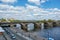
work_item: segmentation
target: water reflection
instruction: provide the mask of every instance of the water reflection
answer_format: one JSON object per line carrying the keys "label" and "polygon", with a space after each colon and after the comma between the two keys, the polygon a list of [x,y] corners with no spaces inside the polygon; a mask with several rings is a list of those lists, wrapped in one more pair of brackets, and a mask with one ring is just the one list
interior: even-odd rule
{"label": "water reflection", "polygon": [[27,27],[28,27],[28,31],[29,31],[34,29],[34,24],[33,23],[29,23]]}
{"label": "water reflection", "polygon": [[60,27],[54,27],[56,28],[46,29],[42,30],[37,33],[39,34],[37,35],[42,36],[46,38],[50,37],[55,39],[56,40],[60,40]]}

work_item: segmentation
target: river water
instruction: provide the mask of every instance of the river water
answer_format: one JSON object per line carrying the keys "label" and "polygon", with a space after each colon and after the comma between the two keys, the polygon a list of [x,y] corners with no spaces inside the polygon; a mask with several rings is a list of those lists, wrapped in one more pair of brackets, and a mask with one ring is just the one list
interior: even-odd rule
{"label": "river water", "polygon": [[41,36],[47,38],[53,38],[55,40],[60,40],[60,27],[53,27],[55,28],[45,29],[41,30],[37,32],[38,36]]}
{"label": "river water", "polygon": [[[53,38],[55,40],[60,40],[60,27],[52,27],[54,28],[44,29],[44,28],[36,32],[38,36],[39,36],[42,37],[40,36],[47,38]],[[30,30],[34,29],[34,25],[33,24],[29,24],[28,26],[28,30],[29,30],[32,29]]]}

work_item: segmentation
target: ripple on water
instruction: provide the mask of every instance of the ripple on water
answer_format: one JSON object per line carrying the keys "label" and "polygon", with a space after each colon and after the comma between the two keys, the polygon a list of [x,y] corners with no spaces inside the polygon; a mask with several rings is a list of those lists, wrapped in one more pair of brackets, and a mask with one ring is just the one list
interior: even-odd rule
{"label": "ripple on water", "polygon": [[40,31],[39,30],[37,34],[39,35],[37,36],[41,36],[46,38],[50,37],[55,39],[56,40],[60,40],[60,27],[55,27],[50,29],[45,29]]}

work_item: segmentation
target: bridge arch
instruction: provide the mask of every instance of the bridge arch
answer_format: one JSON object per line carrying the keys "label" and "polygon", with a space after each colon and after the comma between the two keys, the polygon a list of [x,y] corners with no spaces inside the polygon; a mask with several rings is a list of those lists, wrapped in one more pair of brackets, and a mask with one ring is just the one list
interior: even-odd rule
{"label": "bridge arch", "polygon": [[27,30],[29,31],[34,30],[34,23],[28,23],[27,26]]}
{"label": "bridge arch", "polygon": [[46,22],[44,22],[44,29],[47,29],[48,27],[48,23]]}
{"label": "bridge arch", "polygon": [[56,27],[58,25],[56,24],[58,23],[54,22],[52,23],[53,27]]}

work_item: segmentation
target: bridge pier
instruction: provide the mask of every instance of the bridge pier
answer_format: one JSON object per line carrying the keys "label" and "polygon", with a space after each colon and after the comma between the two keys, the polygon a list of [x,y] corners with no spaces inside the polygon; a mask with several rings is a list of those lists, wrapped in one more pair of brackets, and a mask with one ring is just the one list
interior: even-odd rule
{"label": "bridge pier", "polygon": [[44,24],[44,28],[52,28],[53,26],[53,22],[45,22]]}
{"label": "bridge pier", "polygon": [[41,24],[39,23],[34,23],[34,30],[39,29],[41,29]]}
{"label": "bridge pier", "polygon": [[47,29],[48,27],[48,23],[46,22],[44,22],[44,29]]}
{"label": "bridge pier", "polygon": [[60,20],[58,23],[57,21],[57,26],[60,27]]}
{"label": "bridge pier", "polygon": [[21,29],[25,30],[26,32],[27,30],[27,25],[28,24],[24,23],[19,24],[21,25]]}
{"label": "bridge pier", "polygon": [[52,22],[53,27],[57,27],[57,25],[58,27],[57,22]]}
{"label": "bridge pier", "polygon": [[16,25],[17,24],[12,24],[11,22],[10,27],[15,27]]}
{"label": "bridge pier", "polygon": [[41,30],[44,29],[44,23],[41,23]]}
{"label": "bridge pier", "polygon": [[48,22],[48,28],[52,28],[53,27],[53,23],[52,22]]}

